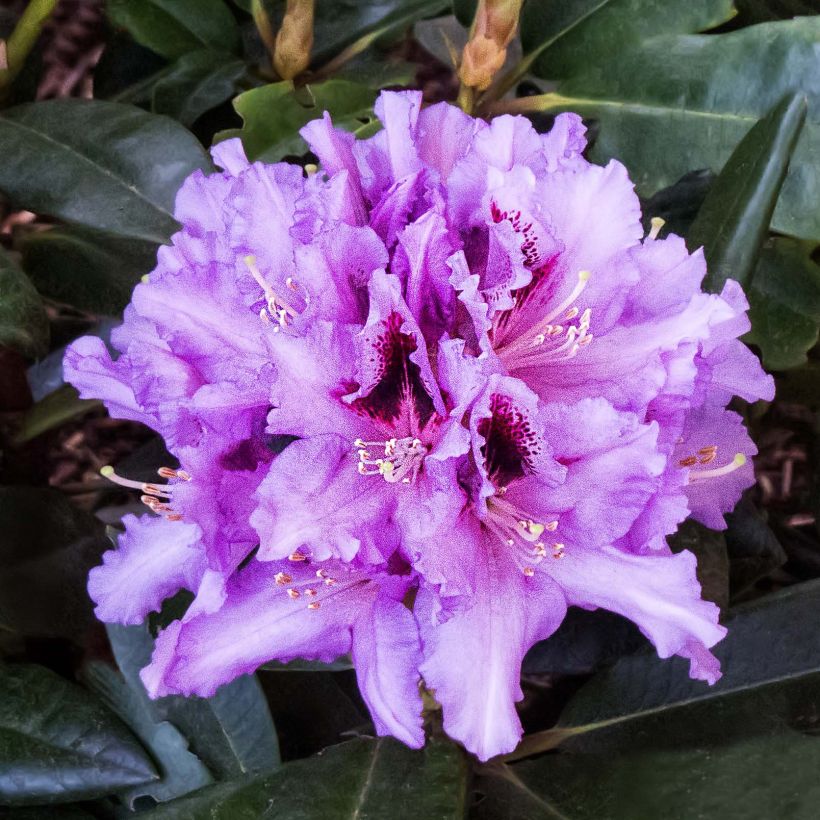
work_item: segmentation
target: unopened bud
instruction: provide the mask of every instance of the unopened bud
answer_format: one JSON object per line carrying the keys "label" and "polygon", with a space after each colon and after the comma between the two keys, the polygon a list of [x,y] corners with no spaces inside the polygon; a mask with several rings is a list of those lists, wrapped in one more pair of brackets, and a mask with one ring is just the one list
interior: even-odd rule
{"label": "unopened bud", "polygon": [[314,0],[287,0],[285,14],[279,31],[276,36],[273,61],[275,70],[282,79],[290,80],[308,68],[313,39]]}
{"label": "unopened bud", "polygon": [[463,85],[482,91],[488,88],[495,74],[504,64],[506,57],[506,49],[515,33],[523,0],[480,0],[468,42],[465,46],[459,71],[459,77]]}

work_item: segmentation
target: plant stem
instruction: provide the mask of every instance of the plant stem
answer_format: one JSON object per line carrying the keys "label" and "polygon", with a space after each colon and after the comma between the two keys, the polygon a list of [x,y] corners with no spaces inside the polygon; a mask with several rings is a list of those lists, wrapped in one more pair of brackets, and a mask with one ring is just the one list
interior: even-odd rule
{"label": "plant stem", "polygon": [[0,72],[0,89],[7,89],[22,68],[28,55],[39,37],[45,22],[52,13],[58,0],[30,0],[14,30],[6,43],[7,67]]}

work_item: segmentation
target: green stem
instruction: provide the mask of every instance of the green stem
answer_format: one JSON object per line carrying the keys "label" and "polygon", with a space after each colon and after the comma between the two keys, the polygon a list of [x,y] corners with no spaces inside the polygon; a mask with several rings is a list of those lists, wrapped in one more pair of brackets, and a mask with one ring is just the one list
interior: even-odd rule
{"label": "green stem", "polygon": [[6,44],[7,66],[4,70],[0,71],[0,89],[7,88],[12,82],[22,68],[28,55],[39,37],[44,24],[55,8],[58,0],[30,0],[14,30]]}

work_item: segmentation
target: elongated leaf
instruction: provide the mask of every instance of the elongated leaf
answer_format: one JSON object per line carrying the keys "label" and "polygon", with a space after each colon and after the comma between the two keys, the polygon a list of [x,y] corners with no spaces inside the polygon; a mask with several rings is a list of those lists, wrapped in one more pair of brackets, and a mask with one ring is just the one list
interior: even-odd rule
{"label": "elongated leaf", "polygon": [[42,667],[33,665],[0,665],[0,803],[16,805],[55,802],[67,802],[106,795],[155,778],[156,771],[143,749],[122,723],[91,694]]}
{"label": "elongated leaf", "polygon": [[30,635],[59,635],[79,640],[94,620],[91,603],[85,590],[88,570],[99,563],[102,552],[110,546],[105,536],[102,524],[92,516],[71,505],[65,496],[56,490],[27,487],[1,487],[0,492],[0,625]]}
{"label": "elongated leaf", "polygon": [[745,286],[752,272],[769,225],[789,164],[791,156],[805,120],[806,102],[802,96],[788,95],[751,129],[735,149],[712,186],[688,234],[690,250],[703,246],[707,262],[708,273],[703,286],[713,292],[720,292],[727,279],[731,278]]}
{"label": "elongated leaf", "polygon": [[137,108],[101,101],[64,99],[29,104],[6,110],[0,118],[0,146],[5,160],[0,164],[0,188],[18,206],[119,235],[163,243],[177,227],[172,215],[175,195],[183,179],[196,169],[207,169],[211,166],[199,142],[174,120],[149,114]]}
{"label": "elongated leaf", "polygon": [[568,0],[560,3],[553,0],[528,0],[522,13],[521,36],[525,54],[534,53],[540,54],[532,70],[539,76],[551,79],[562,79],[594,66],[605,66],[612,60],[617,61],[624,51],[651,37],[664,34],[692,33],[709,29],[727,21],[735,14],[732,0],[694,0],[684,3],[669,3],[664,0]]}
{"label": "elongated leaf", "polygon": [[166,58],[174,59],[186,53],[204,48],[232,50],[239,46],[239,31],[232,14],[223,0],[108,0],[108,14],[114,23],[128,30],[138,42]]}
{"label": "elongated leaf", "polygon": [[380,35],[412,25],[416,20],[444,12],[448,6],[447,0],[380,0],[364,3],[354,0],[317,0],[315,12],[314,46],[312,52],[312,63],[318,67],[359,39],[373,34]]}
{"label": "elongated leaf", "polygon": [[698,703],[719,702],[728,696],[746,692],[761,692],[784,680],[820,673],[820,636],[814,627],[813,616],[820,604],[820,582],[815,581],[799,585],[740,608],[727,622],[728,636],[712,650],[722,663],[723,678],[712,686],[688,678],[686,662],[681,659],[661,660],[648,652],[621,659],[614,667],[597,675],[568,704],[556,728],[524,739],[514,756],[521,757],[553,746],[566,739],[609,727],[633,722],[650,714],[669,714]]}
{"label": "elongated leaf", "polygon": [[123,675],[155,721],[168,720],[186,735],[193,750],[219,778],[228,778],[275,769],[280,761],[276,734],[265,699],[254,676],[244,676],[223,687],[210,699],[171,697],[148,703],[138,671],[149,663],[154,643],[146,626],[126,627],[108,624],[107,629],[115,657]]}
{"label": "elongated leaf", "polygon": [[35,357],[43,354],[47,350],[49,333],[48,320],[41,300],[33,284],[7,253],[0,248],[0,346],[10,347],[29,357]]}
{"label": "elongated leaf", "polygon": [[246,72],[245,63],[229,54],[210,51],[198,51],[183,55],[162,76],[153,87],[152,100],[152,109],[155,113],[171,116],[187,127],[191,126],[200,116],[229,99],[237,93],[237,83]]}
{"label": "elongated leaf", "polygon": [[390,817],[394,820],[460,820],[465,817],[467,769],[462,753],[451,744],[433,740],[423,751],[413,751],[392,739],[359,739],[327,749],[314,757],[289,763],[278,773],[255,779],[216,785],[156,809],[147,815],[152,820],[197,820],[206,816],[211,820],[272,820],[276,818],[297,818],[303,820],[360,820]]}
{"label": "elongated leaf", "polygon": [[152,242],[80,227],[59,227],[34,233],[25,240],[22,250],[25,267],[40,292],[52,298],[90,312],[100,314],[119,314],[128,302],[134,287],[142,276],[150,271],[156,263],[157,244]]}
{"label": "elongated leaf", "polygon": [[158,720],[151,702],[144,689],[130,686],[123,676],[105,663],[92,662],[83,669],[83,680],[122,720],[149,750],[160,769],[160,778],[131,788],[121,796],[133,807],[134,801],[141,797],[150,797],[159,802],[164,802],[189,793],[212,783],[213,779],[204,764],[188,748],[188,742],[174,725],[166,721]]}
{"label": "elongated leaf", "polygon": [[564,82],[556,93],[521,99],[517,104],[520,110],[571,111],[600,120],[600,130],[590,157],[601,163],[615,156],[628,167],[641,195],[647,196],[671,184],[693,169],[719,170],[748,130],[788,93],[805,93],[808,103],[807,120],[792,159],[772,221],[773,230],[806,238],[820,238],[820,166],[815,159],[820,153],[820,91],[813,79],[820,73],[820,53],[815,46],[820,34],[820,17],[753,26],[733,33],[711,36],[659,36],[643,42],[640,48],[623,52],[604,69],[589,69]]}
{"label": "elongated leaf", "polygon": [[[816,737],[782,726],[743,735],[727,743],[712,735],[708,740],[689,739],[661,749],[651,748],[654,737],[678,738],[679,720],[668,723],[656,719],[645,729],[643,749],[639,744],[601,752],[551,754],[496,770],[493,776],[483,778],[476,786],[485,796],[474,816],[475,820],[604,820],[632,820],[663,817],[672,820],[712,820],[771,820],[775,818],[815,820],[820,792],[816,773],[820,760],[820,745]],[[723,715],[723,721],[736,722],[756,717],[750,705],[737,704],[733,712]],[[803,709],[816,709],[817,703],[806,691]],[[702,731],[710,716],[703,714],[693,728]],[[766,703],[756,703],[757,714],[766,715]]]}
{"label": "elongated leaf", "polygon": [[377,92],[366,86],[342,80],[330,80],[319,85],[309,87],[305,105],[295,93],[291,83],[283,82],[269,85],[243,93],[235,99],[234,106],[245,122],[240,132],[223,134],[223,136],[241,136],[246,153],[251,160],[278,161],[285,155],[302,153],[308,149],[298,132],[301,127],[327,110],[331,113],[337,126],[355,128],[364,120],[372,118],[372,106]]}
{"label": "elongated leaf", "polygon": [[24,414],[21,425],[13,437],[12,442],[15,446],[19,446],[89,410],[103,406],[102,402],[97,400],[87,400],[79,398],[79,394],[75,388],[69,385],[64,385],[55,391],[49,394],[43,399],[37,402]]}
{"label": "elongated leaf", "polygon": [[743,339],[760,347],[763,362],[767,369],[776,370],[798,367],[807,361],[807,353],[817,342],[820,323],[820,267],[810,258],[816,244],[780,237],[766,244],[762,250],[747,293],[750,303],[750,318],[753,328]]}

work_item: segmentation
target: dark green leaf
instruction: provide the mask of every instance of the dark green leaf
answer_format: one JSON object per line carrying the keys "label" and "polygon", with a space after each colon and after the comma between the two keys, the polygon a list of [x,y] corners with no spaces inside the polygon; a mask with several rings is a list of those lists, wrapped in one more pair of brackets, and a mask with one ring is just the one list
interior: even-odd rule
{"label": "dark green leaf", "polygon": [[49,329],[47,316],[41,300],[33,284],[8,254],[0,248],[0,346],[10,347],[31,358],[39,356],[46,352],[48,345]]}
{"label": "dark green leaf", "polygon": [[785,563],[788,558],[774,533],[747,494],[740,499],[733,512],[726,516],[727,526],[726,539],[730,563],[730,577],[733,596],[750,588],[754,583]]}
{"label": "dark green leaf", "polygon": [[0,164],[0,187],[18,206],[124,236],[163,243],[177,227],[172,215],[175,195],[182,181],[195,170],[211,167],[202,147],[190,133],[171,119],[148,114],[138,108],[101,101],[64,99],[29,104],[6,110],[0,118],[0,146],[5,160]]}
{"label": "dark green leaf", "polygon": [[589,674],[613,663],[620,657],[635,650],[645,642],[639,631],[630,621],[615,614],[600,610],[592,612],[572,607],[556,632],[548,639],[535,644],[524,657],[523,670],[524,674],[547,674],[554,676]]}
{"label": "dark green leaf", "polygon": [[810,258],[816,243],[800,241],[778,236],[762,248],[748,292],[752,329],[744,338],[745,342],[757,345],[760,349],[764,365],[771,370],[792,368],[804,364],[807,359],[806,353],[817,343],[820,320],[820,267]]}
{"label": "dark green leaf", "polygon": [[459,22],[464,26],[468,28],[471,26],[479,0],[453,0],[452,5],[453,13]]}
{"label": "dark green leaf", "polygon": [[247,73],[245,64],[229,54],[210,51],[196,51],[182,56],[166,71],[153,87],[152,109],[155,113],[171,116],[190,128],[200,116],[234,96],[238,92],[237,83]]}
{"label": "dark green leaf", "polygon": [[120,796],[133,807],[134,801],[141,797],[150,797],[159,802],[164,802],[189,793],[212,783],[213,779],[205,766],[188,748],[188,742],[175,726],[158,718],[152,703],[143,687],[131,687],[123,676],[103,662],[90,662],[83,670],[83,681],[112,709],[135,734],[149,751],[160,770],[160,778],[131,788]]}
{"label": "dark green leaf", "polygon": [[130,299],[134,287],[142,276],[150,271],[156,264],[157,245],[153,242],[80,227],[57,227],[49,230],[36,232],[27,237],[22,248],[24,265],[39,291],[49,297],[95,314],[119,314]]}
{"label": "dark green leaf", "polygon": [[102,401],[80,399],[77,391],[73,386],[63,385],[36,403],[24,414],[20,427],[12,439],[13,446],[19,446],[81,414],[102,406]]}
{"label": "dark green leaf", "polygon": [[722,663],[723,677],[713,686],[689,679],[684,659],[661,660],[649,652],[623,658],[610,669],[596,675],[569,703],[555,728],[525,738],[515,756],[520,757],[550,748],[570,738],[629,724],[649,715],[671,715],[699,703],[719,702],[728,696],[751,692],[764,695],[783,680],[820,673],[820,633],[815,629],[814,614],[820,603],[820,582],[809,582],[739,607],[727,622],[728,636],[712,650]]}
{"label": "dark green leaf", "polygon": [[673,233],[683,236],[687,234],[715,178],[714,174],[706,170],[689,172],[673,185],[660,191],[642,203],[642,210],[645,230],[649,232],[651,228],[651,218],[656,217],[662,218],[665,223],[662,234]]}
{"label": "dark green leaf", "polygon": [[5,810],[0,807],[0,820],[95,820],[94,815],[90,814],[80,807],[68,805],[51,807],[41,806],[29,808],[18,808]]}
{"label": "dark green leaf", "polygon": [[123,724],[89,693],[40,666],[30,665],[0,665],[0,803],[16,805],[56,802],[67,802],[106,795],[155,778],[156,772],[148,756]]}
{"label": "dark green leaf", "polygon": [[[170,697],[148,704],[155,721],[168,720],[184,733],[192,749],[219,778],[227,778],[274,769],[280,762],[277,737],[264,696],[254,676],[244,676],[221,688],[210,699]],[[146,626],[126,627],[108,624],[107,630],[117,662],[127,682],[143,701],[147,700],[138,671],[150,662],[153,641]]]}
{"label": "dark green leaf", "polygon": [[738,10],[739,22],[748,25],[800,16],[815,15],[820,13],[820,8],[816,0],[734,0]]}
{"label": "dark green leaf", "polygon": [[[692,714],[670,721],[657,718],[649,719],[639,742],[603,750],[547,755],[509,767],[500,767],[476,784],[485,797],[474,816],[475,820],[632,820],[663,817],[669,820],[772,820],[776,818],[815,820],[820,793],[816,772],[820,762],[820,740],[784,725],[781,719],[769,716],[766,702],[742,699],[719,710],[700,708]],[[727,728],[732,732],[746,719],[758,729],[727,741],[717,734]],[[820,703],[810,690],[803,692],[802,708],[815,713]],[[673,742],[689,729],[689,741]],[[666,741],[662,748],[653,748],[655,741]],[[690,736],[701,731],[709,738]]]}
{"label": "dark green leaf", "polygon": [[107,5],[109,16],[115,24],[128,30],[138,42],[169,59],[174,59],[188,52],[208,48],[230,51],[239,47],[239,31],[232,14],[223,0],[109,0]]}
{"label": "dark green leaf", "polygon": [[463,754],[452,744],[432,740],[422,751],[413,751],[392,739],[359,739],[329,748],[314,757],[286,764],[278,773],[255,779],[215,785],[195,794],[158,808],[146,816],[154,820],[269,820],[276,818],[292,820],[401,820],[461,820],[465,815],[467,769]]}
{"label": "dark green leaf", "polygon": [[638,45],[642,41],[656,35],[699,32],[719,25],[734,16],[733,0],[694,0],[684,3],[669,3],[662,0],[569,0],[560,3],[553,0],[528,0],[522,13],[521,36],[525,54],[540,54],[532,69],[538,76],[553,79],[562,79],[586,70],[591,66],[604,66],[611,60],[617,61],[623,52]]}
{"label": "dark green leaf", "polygon": [[641,195],[647,196],[679,179],[693,169],[719,170],[755,122],[790,93],[804,93],[808,100],[807,121],[795,150],[772,221],[773,230],[807,238],[820,237],[820,165],[815,160],[820,151],[820,95],[813,80],[820,72],[820,53],[815,46],[820,34],[820,17],[753,26],[733,33],[710,36],[660,36],[644,41],[640,48],[624,51],[604,69],[592,68],[564,82],[557,92],[519,100],[520,110],[571,111],[600,120],[600,131],[590,155],[594,161],[604,162],[615,156],[628,167]]}
{"label": "dark green leaf", "polygon": [[26,634],[62,636],[79,639],[94,621],[91,603],[85,591],[88,570],[99,563],[102,552],[110,546],[101,523],[92,516],[76,508],[57,490],[27,487],[1,487],[0,492],[0,625]]}
{"label": "dark green leaf", "polygon": [[371,88],[344,80],[330,80],[319,85],[307,87],[307,105],[303,104],[294,92],[292,83],[284,82],[269,85],[243,93],[235,99],[234,106],[245,122],[241,131],[223,136],[241,136],[246,153],[251,160],[277,161],[286,155],[303,153],[307,147],[298,132],[301,127],[327,110],[333,115],[335,125],[353,130],[364,120],[372,118],[372,107],[376,94]]}
{"label": "dark green leaf", "polygon": [[805,120],[806,102],[802,96],[788,95],[749,131],[734,150],[709,191],[687,237],[691,250],[703,246],[707,262],[708,273],[703,286],[709,291],[720,292],[727,279],[731,278],[745,286],[752,272],[769,225],[789,164],[790,159]]}
{"label": "dark green leaf", "polygon": [[345,48],[367,35],[384,35],[391,31],[411,26],[416,20],[444,12],[448,6],[447,0],[380,0],[364,3],[354,0],[317,0],[315,14],[314,41],[312,60],[314,65],[320,66]]}
{"label": "dark green leaf", "polygon": [[712,530],[693,520],[689,519],[683,523],[675,534],[668,539],[673,552],[688,550],[697,557],[697,577],[701,585],[702,597],[716,603],[723,611],[727,608],[729,601],[729,560],[726,539],[723,533]]}

